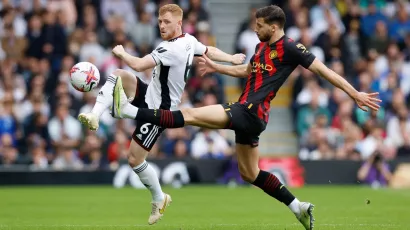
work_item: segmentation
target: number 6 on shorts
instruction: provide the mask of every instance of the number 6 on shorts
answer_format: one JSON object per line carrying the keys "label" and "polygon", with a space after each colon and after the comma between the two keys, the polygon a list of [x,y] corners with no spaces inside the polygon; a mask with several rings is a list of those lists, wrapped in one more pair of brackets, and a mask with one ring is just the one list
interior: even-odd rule
{"label": "number 6 on shorts", "polygon": [[150,151],[153,146],[158,138],[161,134],[163,131],[165,129],[156,125],[152,125],[151,123],[148,123],[137,121],[137,125],[135,130],[132,136],[133,140],[143,148],[148,151]]}

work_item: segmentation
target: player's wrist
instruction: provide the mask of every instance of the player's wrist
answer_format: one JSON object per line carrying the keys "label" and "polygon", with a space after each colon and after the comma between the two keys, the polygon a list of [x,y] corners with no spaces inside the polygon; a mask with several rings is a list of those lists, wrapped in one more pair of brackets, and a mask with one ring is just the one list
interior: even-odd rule
{"label": "player's wrist", "polygon": [[359,98],[359,96],[360,92],[356,91],[354,91],[354,92],[350,94],[350,97],[355,100],[358,98]]}
{"label": "player's wrist", "polygon": [[228,61],[232,64],[234,64],[234,55],[230,55],[230,60]]}

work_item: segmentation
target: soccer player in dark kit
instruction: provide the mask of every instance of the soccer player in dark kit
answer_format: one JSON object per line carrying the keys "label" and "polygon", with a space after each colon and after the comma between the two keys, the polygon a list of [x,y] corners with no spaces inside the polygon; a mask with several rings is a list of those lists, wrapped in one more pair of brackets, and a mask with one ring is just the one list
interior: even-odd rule
{"label": "soccer player in dark kit", "polygon": [[274,174],[258,169],[258,143],[260,134],[264,131],[269,120],[270,102],[275,96],[281,86],[296,67],[300,65],[331,82],[335,86],[343,90],[357,103],[358,107],[366,111],[369,108],[377,111],[379,107],[378,103],[382,101],[377,98],[378,93],[372,93],[358,92],[343,78],[328,68],[302,45],[285,36],[283,28],[286,20],[284,12],[280,7],[272,5],[258,9],[256,13],[256,33],[261,42],[256,46],[255,53],[248,65],[231,66],[216,64],[204,55],[200,62],[202,74],[216,72],[236,77],[248,77],[245,89],[237,102],[227,104],[185,109],[174,111],[137,108],[129,103],[124,93],[121,81],[117,81],[114,91],[113,116],[119,118],[129,118],[141,120],[167,128],[176,128],[190,125],[214,129],[231,129],[235,131],[236,150],[240,173],[244,180],[260,188],[267,194],[288,206],[305,228],[309,230],[313,229],[313,204],[306,202],[300,202],[278,179]]}

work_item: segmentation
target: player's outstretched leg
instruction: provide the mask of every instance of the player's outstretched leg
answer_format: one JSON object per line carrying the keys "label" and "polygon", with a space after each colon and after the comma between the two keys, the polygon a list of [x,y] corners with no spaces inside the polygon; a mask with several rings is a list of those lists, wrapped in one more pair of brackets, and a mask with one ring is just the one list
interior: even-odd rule
{"label": "player's outstretched leg", "polygon": [[145,121],[164,128],[178,128],[189,125],[212,129],[220,129],[225,128],[229,121],[229,118],[224,109],[221,105],[212,105],[199,108],[192,108],[173,111],[158,109],[137,108],[130,103],[129,102],[123,88],[121,79],[119,78],[116,83],[113,94],[112,116],[116,118],[126,118],[135,119],[139,121]]}
{"label": "player's outstretched leg", "polygon": [[112,96],[115,84],[118,77],[122,78],[122,79],[127,87],[125,90],[126,95],[132,98],[135,94],[135,90],[137,86],[137,81],[135,76],[131,73],[125,70],[117,69],[108,77],[106,83],[102,87],[99,92],[97,97],[96,102],[91,112],[87,113],[81,113],[78,117],[79,121],[86,126],[91,130],[97,130],[99,126],[99,118],[105,110],[109,108],[112,104],[113,100]]}
{"label": "player's outstretched leg", "polygon": [[[244,180],[258,187],[272,197],[283,203],[294,213],[296,217],[305,228],[307,230],[312,230],[314,221],[313,212],[314,205],[307,202],[300,202],[279,180],[276,176],[268,172],[259,169],[258,164],[258,148],[243,144],[237,144],[236,147],[239,170],[241,175]],[[238,134],[236,138],[238,139]]]}
{"label": "player's outstretched leg", "polygon": [[148,222],[150,225],[154,224],[161,219],[166,209],[172,201],[171,196],[167,194],[163,193],[159,180],[158,176],[156,172],[153,167],[148,164],[145,160],[146,156],[148,155],[148,151],[143,148],[134,141],[136,140],[132,140],[130,147],[130,151],[128,157],[128,163],[132,168],[134,172],[138,175],[141,181],[150,192],[152,196],[152,206],[151,213],[149,217]]}

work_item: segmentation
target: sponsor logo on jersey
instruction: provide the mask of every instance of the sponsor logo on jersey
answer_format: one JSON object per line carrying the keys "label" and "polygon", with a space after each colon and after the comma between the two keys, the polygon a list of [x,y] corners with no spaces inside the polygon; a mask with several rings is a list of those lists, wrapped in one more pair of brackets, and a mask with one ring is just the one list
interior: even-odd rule
{"label": "sponsor logo on jersey", "polygon": [[258,62],[253,62],[252,65],[252,72],[256,72],[254,73],[261,72],[268,71],[268,72],[273,70],[273,67],[271,65]]}

